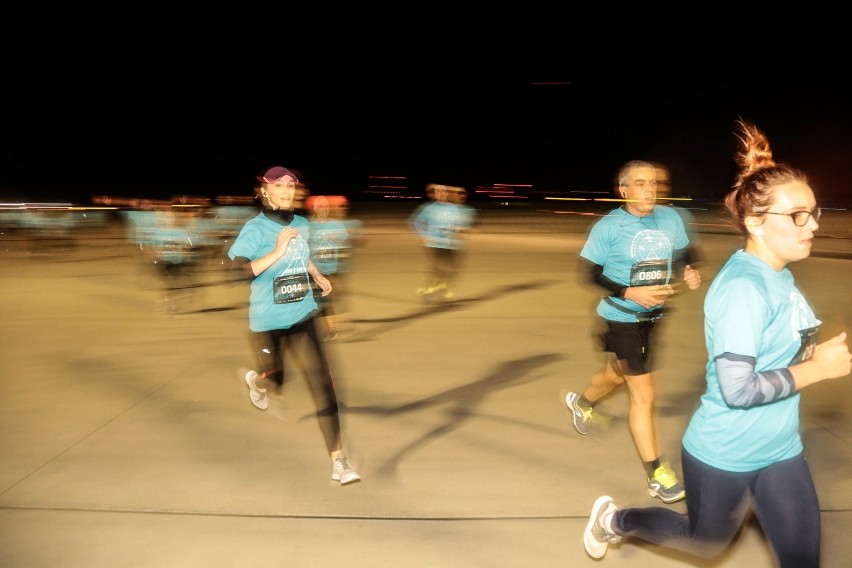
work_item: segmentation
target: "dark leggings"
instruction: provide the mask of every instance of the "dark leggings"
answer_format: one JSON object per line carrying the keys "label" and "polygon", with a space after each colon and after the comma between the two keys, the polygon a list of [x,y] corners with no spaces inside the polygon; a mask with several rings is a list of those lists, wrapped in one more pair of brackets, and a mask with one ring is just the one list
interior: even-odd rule
{"label": "dark leggings", "polygon": [[284,356],[286,350],[293,354],[297,343],[304,348],[305,357],[304,361],[295,361],[303,364],[306,377],[316,405],[319,423],[329,453],[341,449],[341,432],[337,397],[328,359],[318,334],[315,318],[311,318],[289,328],[260,332],[249,332],[251,348],[258,363],[258,372],[261,378],[257,385],[261,387],[271,382],[281,387],[285,381],[285,371]]}
{"label": "dark leggings", "polygon": [[775,555],[779,567],[786,568],[818,568],[820,563],[820,513],[818,500],[810,471],[803,454],[756,471],[742,473],[725,471],[707,466],[682,449],[682,465],[686,496],[687,515],[660,507],[624,509],[616,513],[614,526],[618,534],[637,538],[704,558],[716,556],[726,549],[744,522],[747,512],[752,509]]}
{"label": "dark leggings", "polygon": [[432,267],[432,276],[436,281],[450,283],[455,277],[459,267],[459,250],[450,248],[427,247]]}
{"label": "dark leggings", "polygon": [[321,316],[334,316],[340,314],[345,314],[347,311],[345,294],[346,288],[345,279],[342,273],[335,273],[331,274],[324,274],[332,285],[333,293],[323,297],[317,296],[317,300],[320,310]]}

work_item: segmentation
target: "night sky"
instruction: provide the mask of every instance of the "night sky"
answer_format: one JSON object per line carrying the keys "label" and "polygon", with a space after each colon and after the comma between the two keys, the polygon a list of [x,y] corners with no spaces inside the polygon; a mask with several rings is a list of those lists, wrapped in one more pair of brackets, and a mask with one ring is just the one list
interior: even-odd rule
{"label": "night sky", "polygon": [[371,175],[404,176],[415,193],[431,182],[468,187],[498,183],[530,184],[541,191],[607,191],[620,164],[631,159],[655,160],[670,165],[675,194],[719,201],[734,178],[735,122],[738,116],[755,123],[767,133],[777,158],[806,171],[824,206],[851,206],[848,188],[852,175],[852,92],[848,78],[815,74],[768,80],[717,72],[695,73],[679,78],[665,74],[576,73],[556,67],[536,71],[435,66],[401,71],[389,64],[372,70],[360,66],[333,73],[310,73],[228,64],[183,65],[177,56],[175,61],[125,60],[120,67],[102,62],[60,62],[52,75],[23,71],[12,79],[3,125],[0,202],[68,201],[85,205],[93,195],[158,198],[180,195],[250,195],[256,173],[268,166],[280,164],[303,173],[306,185],[315,193],[343,193],[357,200]]}

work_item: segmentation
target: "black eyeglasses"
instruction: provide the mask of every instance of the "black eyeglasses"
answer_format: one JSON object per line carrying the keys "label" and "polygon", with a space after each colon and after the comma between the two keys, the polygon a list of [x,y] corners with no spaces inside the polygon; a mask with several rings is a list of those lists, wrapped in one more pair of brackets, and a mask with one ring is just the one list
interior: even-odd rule
{"label": "black eyeglasses", "polygon": [[804,210],[787,213],[782,213],[765,211],[764,214],[770,214],[788,216],[792,218],[794,224],[799,227],[804,227],[812,216],[817,223],[821,215],[821,209],[817,207],[811,211],[806,211]]}

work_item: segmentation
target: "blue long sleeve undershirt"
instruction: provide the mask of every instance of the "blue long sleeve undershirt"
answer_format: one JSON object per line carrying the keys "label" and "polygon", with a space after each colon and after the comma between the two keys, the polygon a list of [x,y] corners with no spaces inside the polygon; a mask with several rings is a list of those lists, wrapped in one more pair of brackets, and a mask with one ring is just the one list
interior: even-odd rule
{"label": "blue long sleeve undershirt", "polygon": [[715,363],[718,379],[723,398],[730,407],[750,407],[768,403],[788,397],[796,393],[795,383],[792,374],[788,368],[756,372],[754,369],[756,361],[754,357],[744,356],[726,352],[716,358]]}

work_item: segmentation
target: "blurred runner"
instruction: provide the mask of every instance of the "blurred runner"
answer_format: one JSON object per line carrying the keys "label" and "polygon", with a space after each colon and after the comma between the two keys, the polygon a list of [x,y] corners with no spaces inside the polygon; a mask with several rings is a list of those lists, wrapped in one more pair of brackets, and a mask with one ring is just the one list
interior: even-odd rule
{"label": "blurred runner", "polygon": [[420,205],[410,216],[409,221],[412,228],[420,237],[429,258],[429,270],[425,285],[417,290],[417,294],[426,300],[435,299],[451,300],[454,296],[452,285],[456,282],[460,266],[460,252],[464,245],[461,235],[472,227],[474,222],[473,209],[468,206],[462,206],[449,200],[450,189],[454,192],[464,189],[431,183],[427,188],[427,196],[430,200]]}
{"label": "blurred runner", "polygon": [[656,199],[658,205],[665,205],[675,210],[681,217],[687,232],[693,257],[691,263],[693,267],[701,268],[704,256],[701,250],[700,236],[696,228],[696,220],[690,209],[682,205],[681,198],[674,197],[671,173],[669,168],[660,163],[655,163],[657,180]]}
{"label": "blurred runner", "polygon": [[268,388],[280,389],[285,383],[285,348],[303,348],[299,361],[305,361],[306,377],[316,403],[318,420],[332,464],[331,479],[346,484],[359,481],[360,477],[344,455],[338,402],[334,380],[317,322],[319,310],[313,289],[315,284],[323,298],[332,292],[332,285],[312,261],[309,246],[309,222],[293,211],[298,179],[290,169],[275,165],[259,177],[259,195],[262,205],[261,211],[245,223],[228,252],[233,268],[241,270],[252,281],[249,308],[250,343],[255,360],[255,369],[239,373],[248,386],[251,401],[257,409],[265,410],[269,407]]}
{"label": "blurred runner", "polygon": [[[346,292],[346,276],[352,245],[347,227],[340,218],[346,207],[346,198],[342,196],[319,196],[310,196],[307,201],[308,210],[313,213],[309,220],[310,226],[310,246],[312,260],[322,274],[331,282],[334,293],[317,299],[326,328],[326,339],[333,340],[351,337],[354,333],[349,322]],[[336,210],[337,215],[332,218],[331,211]]]}
{"label": "blurred runner", "polygon": [[162,308],[163,312],[170,315],[186,314],[192,311],[191,302],[196,292],[198,269],[203,256],[202,235],[196,223],[202,211],[195,209],[181,208],[169,205],[153,209],[148,236],[148,257],[163,285]]}

